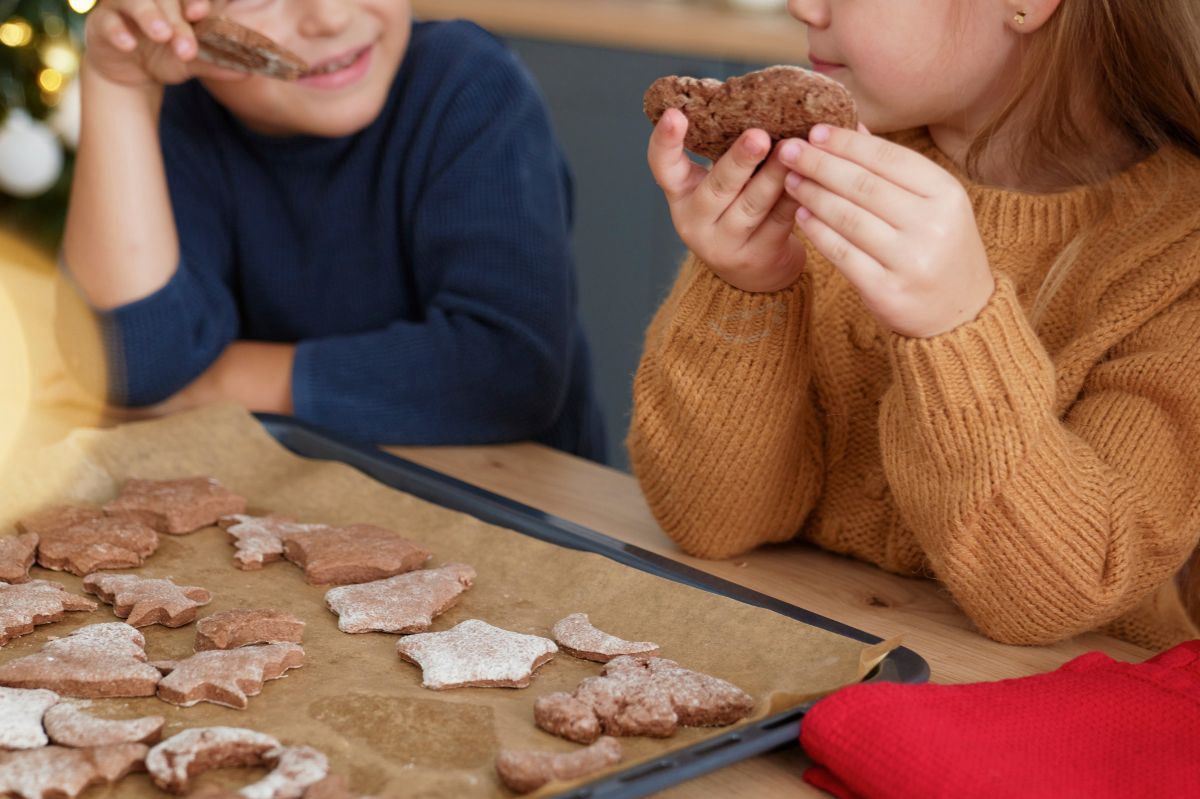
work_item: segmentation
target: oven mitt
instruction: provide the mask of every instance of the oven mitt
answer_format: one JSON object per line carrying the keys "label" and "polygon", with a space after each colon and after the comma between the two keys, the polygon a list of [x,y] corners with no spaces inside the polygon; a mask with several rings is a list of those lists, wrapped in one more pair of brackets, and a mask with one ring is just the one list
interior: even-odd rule
{"label": "oven mitt", "polygon": [[801,723],[801,744],[816,765],[805,771],[805,781],[842,799],[932,799],[941,798],[1104,799],[1200,797],[1200,639],[1178,645],[1140,664],[1126,664],[1095,651],[1081,656],[1050,673],[995,682],[956,685],[879,683],[848,686],[816,704]]}

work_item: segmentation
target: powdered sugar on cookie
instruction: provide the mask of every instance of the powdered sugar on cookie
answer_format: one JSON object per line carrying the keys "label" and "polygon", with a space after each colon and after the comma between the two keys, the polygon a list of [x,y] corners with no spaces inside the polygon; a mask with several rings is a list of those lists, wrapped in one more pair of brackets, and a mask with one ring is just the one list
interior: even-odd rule
{"label": "powdered sugar on cookie", "polygon": [[600,662],[607,662],[620,655],[651,654],[656,653],[659,648],[657,644],[650,642],[630,642],[601,631],[590,624],[587,614],[575,612],[556,623],[552,629],[552,635],[559,646],[570,654],[580,658]]}
{"label": "powdered sugar on cookie", "polygon": [[274,749],[264,754],[264,764],[273,770],[261,780],[243,788],[238,792],[245,799],[298,799],[306,794],[306,789],[324,779],[328,774],[328,762],[326,756],[320,751],[308,746],[295,746]]}
{"label": "powdered sugar on cookie", "polygon": [[479,620],[466,620],[448,631],[413,635],[398,641],[397,652],[401,658],[422,667],[424,687],[436,690],[464,687],[525,687],[529,685],[533,672],[554,656],[558,647],[551,641],[542,637],[517,633],[498,628]]}
{"label": "powdered sugar on cookie", "polygon": [[243,710],[248,704],[248,696],[261,693],[264,682],[282,677],[288,670],[304,666],[304,650],[299,645],[287,643],[244,647],[231,650],[215,650],[199,652],[182,661],[168,661],[155,664],[161,669],[169,672],[158,685],[158,696],[165,701],[186,707],[205,701]]}
{"label": "powdered sugar on cookie", "polygon": [[339,616],[338,626],[343,632],[354,633],[377,631],[396,633],[414,633],[428,630],[434,618],[448,610],[473,583],[476,576],[475,570],[467,564],[453,563],[434,569],[420,570],[372,582],[332,589],[326,593],[326,605]]}
{"label": "powdered sugar on cookie", "polygon": [[237,567],[244,570],[260,570],[266,563],[282,560],[284,553],[284,539],[291,534],[310,533],[331,529],[325,525],[298,523],[286,517],[272,515],[260,517],[237,514],[221,518],[219,524],[233,540],[235,548],[234,560]]}
{"label": "powdered sugar on cookie", "polygon": [[37,653],[12,660],[0,667],[0,685],[28,688],[47,688],[65,696],[89,698],[152,696],[161,677],[157,669],[147,663],[144,650],[145,640],[139,631],[125,623],[113,622],[85,626],[65,637],[48,643]]}
{"label": "powdered sugar on cookie", "polygon": [[48,745],[47,736],[43,728],[43,717],[46,712],[59,702],[59,695],[52,691],[39,689],[25,689],[0,687],[0,749],[32,749]]}
{"label": "powdered sugar on cookie", "polygon": [[263,765],[266,753],[280,749],[280,742],[271,736],[250,729],[222,726],[212,726],[187,729],[153,747],[145,757],[145,764],[155,784],[160,788],[175,793],[183,793],[187,791],[190,778],[213,768]]}
{"label": "powdered sugar on cookie", "polygon": [[79,796],[88,786],[98,783],[114,783],[132,771],[142,768],[148,748],[141,744],[119,744],[112,746],[84,749],[49,746],[27,751],[0,753],[0,796],[15,796],[24,799],[60,799]]}
{"label": "powdered sugar on cookie", "polygon": [[104,601],[113,605],[114,613],[136,628],[157,623],[167,627],[180,627],[196,619],[197,609],[211,601],[213,595],[205,589],[195,586],[179,586],[169,580],[144,578],[135,575],[91,574],[84,579],[83,586],[86,591],[97,595]]}
{"label": "powdered sugar on cookie", "polygon": [[93,611],[98,606],[94,601],[70,593],[57,583],[41,580],[35,580],[14,586],[0,581],[0,647],[13,638],[33,632],[35,626],[60,621],[68,611]]}
{"label": "powdered sugar on cookie", "polygon": [[137,743],[152,744],[159,740],[165,721],[162,716],[153,716],[127,720],[110,720],[94,717],[84,712],[74,705],[64,702],[51,707],[45,714],[43,722],[46,733],[54,743],[77,748],[95,747],[125,743]]}
{"label": "powdered sugar on cookie", "polygon": [[39,537],[34,533],[22,533],[15,536],[8,536],[0,537],[0,581],[12,584],[26,582],[29,578],[28,574],[35,558]]}

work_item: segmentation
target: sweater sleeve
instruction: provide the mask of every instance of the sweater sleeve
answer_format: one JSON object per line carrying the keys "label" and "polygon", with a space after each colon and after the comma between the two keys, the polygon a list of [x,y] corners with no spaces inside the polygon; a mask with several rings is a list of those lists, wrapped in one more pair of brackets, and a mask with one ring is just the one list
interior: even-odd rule
{"label": "sweater sleeve", "polygon": [[403,220],[415,285],[422,298],[422,318],[412,321],[400,319],[380,329],[357,334],[305,339],[298,344],[293,371],[293,398],[296,415],[367,440],[412,444],[476,444],[532,438],[550,427],[562,410],[570,380],[574,323],[573,261],[570,245],[570,184],[545,108],[530,78],[510,55],[491,55],[488,63],[459,71],[470,78],[459,83],[441,117],[423,122],[438,143],[429,163],[413,165],[427,170],[411,219]]}
{"label": "sweater sleeve", "polygon": [[108,311],[94,310],[107,361],[107,388],[109,401],[118,405],[140,406],[154,404],[171,396],[201,374],[237,336],[240,324],[230,284],[232,268],[231,229],[222,206],[215,152],[203,143],[207,135],[180,98],[183,88],[171,92],[164,105],[161,130],[163,156],[180,248],[180,259],[167,283],[150,294]]}
{"label": "sweater sleeve", "polygon": [[813,507],[822,487],[822,434],[811,385],[812,361],[809,345],[811,278],[806,274],[790,288],[776,293],[745,293],[724,283],[693,255],[685,263],[673,289],[651,323],[634,385],[634,410],[628,441],[632,465],[652,512],[665,531],[688,553],[709,558],[729,557],[764,543],[794,538]]}
{"label": "sweater sleeve", "polygon": [[1056,375],[1053,363],[1022,311],[1010,281],[1000,278],[993,299],[976,320],[932,339],[890,338],[890,355],[894,379],[880,410],[881,449],[890,486],[903,519],[918,538],[935,573],[984,634],[1001,642],[1021,644],[1049,643],[1097,627],[1122,615],[1170,578],[1196,546],[1200,527],[1200,340],[1200,296],[1178,300],[1116,346],[1086,378],[1080,394],[1064,414],[1055,410]]}

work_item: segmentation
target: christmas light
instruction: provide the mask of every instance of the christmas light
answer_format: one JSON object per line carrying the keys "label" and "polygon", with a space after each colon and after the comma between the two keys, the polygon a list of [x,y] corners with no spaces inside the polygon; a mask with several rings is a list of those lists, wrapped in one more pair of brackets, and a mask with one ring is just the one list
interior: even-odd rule
{"label": "christmas light", "polygon": [[69,5],[72,10],[79,14],[85,14],[95,6],[97,0],[69,0]]}
{"label": "christmas light", "polygon": [[48,67],[66,76],[75,74],[79,64],[79,56],[71,45],[62,41],[55,41],[42,47],[40,51],[41,60]]}
{"label": "christmas light", "polygon": [[64,79],[62,73],[52,68],[45,68],[39,73],[38,80],[38,84],[43,91],[50,93],[55,93],[61,89],[64,83]]}
{"label": "christmas light", "polygon": [[0,44],[14,48],[26,46],[32,39],[33,31],[29,23],[23,19],[15,17],[0,25]]}

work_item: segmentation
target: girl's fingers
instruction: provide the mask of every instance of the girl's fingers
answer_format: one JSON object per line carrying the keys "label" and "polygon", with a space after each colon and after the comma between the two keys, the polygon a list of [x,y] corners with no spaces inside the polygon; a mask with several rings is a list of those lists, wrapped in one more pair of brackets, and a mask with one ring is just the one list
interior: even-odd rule
{"label": "girl's fingers", "polygon": [[723,156],[716,162],[696,194],[695,201],[705,217],[718,219],[741,193],[759,165],[770,153],[770,137],[766,132],[758,129],[751,129],[744,132]]}
{"label": "girl's fingers", "polygon": [[796,172],[808,181],[814,181],[861,207],[895,227],[901,227],[910,220],[920,198],[872,170],[838,154],[829,152],[809,143],[797,140],[795,147],[780,152],[786,153],[785,160]]}
{"label": "girl's fingers", "polygon": [[[771,213],[784,193],[784,182],[789,170],[778,157],[770,157],[761,170],[750,179],[732,204],[728,206],[718,221],[723,233],[744,242],[769,220]],[[787,224],[789,231],[792,223],[789,217]]]}
{"label": "girl's fingers", "polygon": [[867,210],[813,180],[804,179],[792,172],[786,179],[787,191],[801,206],[839,234],[843,238],[882,263],[891,263],[898,236],[896,228]]}
{"label": "girl's fingers", "polygon": [[647,156],[651,172],[656,182],[664,192],[669,202],[674,203],[690,193],[703,178],[705,171],[686,156],[683,144],[688,122],[684,114],[676,109],[667,109],[656,125],[650,139]]}
{"label": "girl's fingers", "polygon": [[809,141],[815,148],[855,163],[887,181],[917,196],[930,197],[940,192],[942,182],[955,179],[928,159],[913,150],[867,133],[826,125],[817,125],[810,131]]}
{"label": "girl's fingers", "polygon": [[861,291],[866,287],[872,287],[887,277],[886,271],[876,260],[848,241],[835,230],[803,207],[796,214],[797,223],[804,234],[818,251],[845,275],[847,279]]}
{"label": "girl's fingers", "polygon": [[122,52],[131,52],[137,48],[137,39],[120,14],[108,10],[102,7],[93,12],[95,18],[92,23],[101,39],[110,43],[113,47]]}

